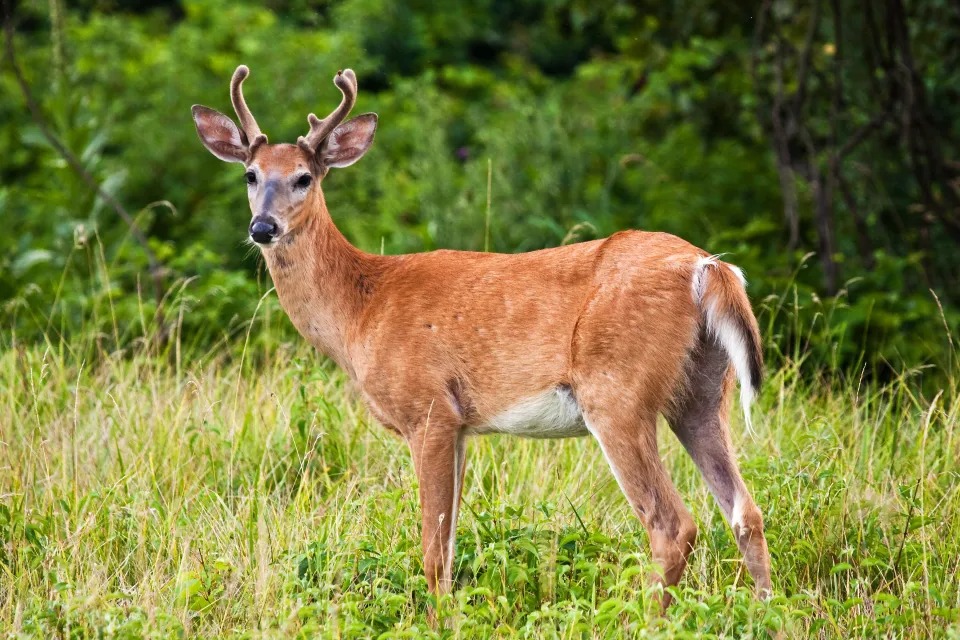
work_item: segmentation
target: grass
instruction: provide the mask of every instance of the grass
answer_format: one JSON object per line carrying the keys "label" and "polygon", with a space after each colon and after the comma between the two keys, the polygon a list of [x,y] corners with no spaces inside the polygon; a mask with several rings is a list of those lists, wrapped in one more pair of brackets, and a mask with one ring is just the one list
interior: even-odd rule
{"label": "grass", "polygon": [[[8,348],[0,357],[0,633],[8,637],[419,637],[437,634],[426,624],[428,597],[421,564],[416,480],[404,444],[372,421],[340,373],[297,342],[249,348],[242,359],[225,347],[189,360],[172,353],[80,356],[82,346]],[[587,439],[545,442],[493,437],[471,440],[465,506],[458,528],[457,591],[439,603],[444,637],[769,637],[960,637],[960,442],[956,376],[948,372],[941,392],[923,397],[908,374],[883,387],[835,375],[808,385],[789,359],[769,379],[755,412],[755,435],[745,434],[737,416],[735,434],[745,477],[765,514],[777,595],[768,602],[755,602],[731,534],[689,459],[664,427],[660,435],[662,455],[700,527],[700,538],[674,603],[665,618],[654,617],[643,579],[648,561],[645,534],[618,489],[594,441]]]}

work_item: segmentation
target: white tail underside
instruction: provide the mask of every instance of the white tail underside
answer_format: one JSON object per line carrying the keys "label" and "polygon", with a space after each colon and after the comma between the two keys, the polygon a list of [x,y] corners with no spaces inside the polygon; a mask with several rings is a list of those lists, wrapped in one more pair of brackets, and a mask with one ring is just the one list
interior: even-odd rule
{"label": "white tail underside", "polygon": [[704,313],[707,330],[717,341],[725,351],[736,373],[740,387],[740,399],[747,429],[752,433],[752,425],[750,407],[754,397],[754,390],[751,381],[749,358],[748,341],[735,321],[726,314],[719,312],[715,300],[704,300],[704,295],[712,268],[728,268],[736,275],[742,286],[746,285],[745,277],[739,268],[719,261],[716,256],[701,257],[695,265],[692,282],[693,297],[695,302],[700,305]]}

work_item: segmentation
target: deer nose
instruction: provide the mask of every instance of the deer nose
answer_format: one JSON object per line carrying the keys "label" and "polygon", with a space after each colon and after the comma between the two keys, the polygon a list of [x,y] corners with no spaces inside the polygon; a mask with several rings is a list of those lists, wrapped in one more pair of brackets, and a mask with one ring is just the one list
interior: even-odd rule
{"label": "deer nose", "polygon": [[263,245],[271,243],[278,233],[278,229],[277,225],[272,219],[268,218],[256,217],[251,223],[249,230],[250,237],[257,243]]}

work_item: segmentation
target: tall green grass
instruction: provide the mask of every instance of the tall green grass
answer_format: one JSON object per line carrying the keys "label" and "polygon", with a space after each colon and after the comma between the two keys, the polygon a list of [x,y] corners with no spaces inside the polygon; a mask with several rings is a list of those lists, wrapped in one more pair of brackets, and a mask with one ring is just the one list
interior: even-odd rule
{"label": "tall green grass", "polygon": [[[947,338],[942,366],[905,371],[885,381],[866,372],[852,374],[805,361],[803,343],[771,353],[773,364],[755,413],[755,434],[746,434],[737,415],[734,433],[745,477],[766,517],[776,594],[768,603],[755,601],[732,536],[692,463],[665,426],[660,433],[661,454],[701,528],[696,550],[667,615],[655,616],[643,579],[649,559],[645,533],[620,493],[595,442],[589,439],[548,442],[492,437],[471,440],[464,507],[459,525],[455,593],[437,604],[445,626],[436,632],[426,624],[430,599],[422,573],[416,481],[404,444],[372,421],[341,373],[293,339],[267,293],[255,321],[207,351],[191,347],[175,327],[164,345],[146,339],[120,352],[108,336],[91,330],[84,338],[28,346],[5,334],[0,359],[0,634],[13,637],[486,637],[768,637],[960,637],[960,447],[957,361]],[[774,313],[793,313],[789,297],[762,301],[764,322]],[[91,326],[112,326],[109,315],[92,320]]]}

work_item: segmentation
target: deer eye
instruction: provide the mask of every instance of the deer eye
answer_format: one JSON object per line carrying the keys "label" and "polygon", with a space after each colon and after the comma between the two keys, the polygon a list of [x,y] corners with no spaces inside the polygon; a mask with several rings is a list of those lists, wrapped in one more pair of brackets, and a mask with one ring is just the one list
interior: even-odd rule
{"label": "deer eye", "polygon": [[256,174],[252,171],[247,171],[244,176],[246,180],[247,183],[252,185],[256,183]]}
{"label": "deer eye", "polygon": [[309,187],[312,181],[312,176],[309,174],[303,174],[295,181],[295,186],[299,188],[305,188]]}

